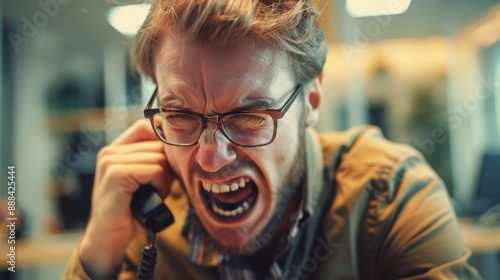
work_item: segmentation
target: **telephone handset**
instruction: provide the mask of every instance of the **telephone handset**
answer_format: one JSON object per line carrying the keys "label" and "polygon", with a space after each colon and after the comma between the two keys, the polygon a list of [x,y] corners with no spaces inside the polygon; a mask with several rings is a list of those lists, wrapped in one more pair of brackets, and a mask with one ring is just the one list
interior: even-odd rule
{"label": "telephone handset", "polygon": [[156,232],[160,231],[172,224],[174,221],[173,215],[168,208],[163,202],[156,190],[150,183],[146,185],[141,185],[137,191],[133,195],[131,205],[131,209],[133,214],[139,221],[149,234],[150,244],[141,250],[141,264],[137,272],[137,278],[141,280],[151,280],[153,277],[154,268],[156,260],[156,250],[154,245],[155,243]]}
{"label": "telephone handset", "polygon": [[141,223],[144,228],[157,232],[162,230],[172,224],[174,220],[173,216],[158,194],[155,188],[150,184],[145,185],[141,185],[138,190],[134,193],[131,204],[131,209],[133,214]]}

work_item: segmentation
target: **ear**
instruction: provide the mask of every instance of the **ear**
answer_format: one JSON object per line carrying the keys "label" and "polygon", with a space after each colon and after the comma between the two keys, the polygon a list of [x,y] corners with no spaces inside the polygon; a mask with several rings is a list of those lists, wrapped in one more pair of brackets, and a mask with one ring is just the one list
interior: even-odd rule
{"label": "ear", "polygon": [[323,71],[319,76],[311,81],[306,87],[305,91],[306,127],[313,127],[317,123],[319,116],[319,110],[322,99],[323,93],[322,83]]}

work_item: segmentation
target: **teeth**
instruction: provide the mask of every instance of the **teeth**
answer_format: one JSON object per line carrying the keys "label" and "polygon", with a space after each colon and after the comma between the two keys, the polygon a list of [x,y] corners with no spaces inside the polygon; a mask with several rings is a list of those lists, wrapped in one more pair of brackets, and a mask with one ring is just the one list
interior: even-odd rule
{"label": "teeth", "polygon": [[236,191],[241,188],[244,188],[246,185],[246,183],[250,182],[250,178],[245,176],[246,177],[241,177],[238,182],[235,182],[229,185],[224,183],[219,184],[217,183],[213,183],[202,181],[202,185],[204,190],[211,193],[224,193]]}
{"label": "teeth", "polygon": [[211,192],[214,193],[220,193],[220,185],[216,184],[212,184],[212,187]]}
{"label": "teeth", "polygon": [[230,187],[228,185],[224,184],[222,185],[220,185],[220,193],[226,193],[230,191]]}
{"label": "teeth", "polygon": [[245,179],[242,177],[238,183],[238,187],[242,188],[245,187],[246,183]]}
{"label": "teeth", "polygon": [[207,182],[205,184],[205,181],[202,185],[205,191],[210,192],[211,192],[212,188],[212,184]]}
{"label": "teeth", "polygon": [[219,215],[228,217],[232,217],[243,213],[249,209],[250,203],[254,202],[254,197],[250,197],[245,201],[244,201],[240,206],[233,210],[228,211],[220,208],[219,207],[216,202],[212,201],[211,206],[212,206],[212,210]]}

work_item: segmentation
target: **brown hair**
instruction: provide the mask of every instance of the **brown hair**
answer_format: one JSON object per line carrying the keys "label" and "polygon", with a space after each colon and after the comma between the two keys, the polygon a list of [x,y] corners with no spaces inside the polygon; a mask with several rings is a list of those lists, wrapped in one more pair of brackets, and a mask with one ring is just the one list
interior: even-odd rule
{"label": "brown hair", "polygon": [[156,82],[154,71],[153,55],[156,46],[169,30],[172,35],[181,33],[183,38],[209,44],[223,44],[235,39],[251,35],[269,42],[278,48],[285,51],[288,55],[297,78],[302,82],[308,81],[318,76],[322,70],[327,50],[324,33],[319,26],[318,21],[319,14],[314,4],[306,0],[151,0],[152,6],[149,14],[137,36],[132,55],[137,69]]}

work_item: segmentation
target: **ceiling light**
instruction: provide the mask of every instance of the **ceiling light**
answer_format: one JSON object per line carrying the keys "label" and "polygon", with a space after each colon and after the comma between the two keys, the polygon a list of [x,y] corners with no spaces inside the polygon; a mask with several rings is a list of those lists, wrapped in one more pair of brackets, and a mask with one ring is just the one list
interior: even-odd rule
{"label": "ceiling light", "polygon": [[346,9],[349,14],[354,17],[363,17],[385,15],[392,15],[405,13],[408,9],[411,2],[411,0],[346,0]]}
{"label": "ceiling light", "polygon": [[137,4],[135,5],[130,5],[115,7],[108,11],[108,20],[112,27],[124,35],[127,36],[133,37],[138,31],[146,18],[151,6],[150,4]]}

